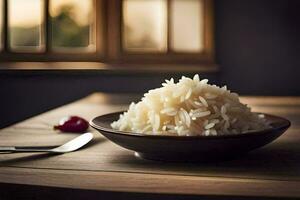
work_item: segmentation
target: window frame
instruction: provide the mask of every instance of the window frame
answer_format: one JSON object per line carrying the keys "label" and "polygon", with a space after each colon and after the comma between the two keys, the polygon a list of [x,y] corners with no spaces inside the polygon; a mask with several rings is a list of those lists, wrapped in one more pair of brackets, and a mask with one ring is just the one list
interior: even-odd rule
{"label": "window frame", "polygon": [[[204,23],[204,50],[201,52],[187,52],[189,53],[167,51],[167,53],[161,52],[137,52],[129,52],[123,51],[122,44],[122,32],[124,28],[122,21],[122,1],[116,0],[110,0],[110,4],[108,8],[109,12],[108,19],[109,19],[117,24],[116,28],[109,31],[108,36],[114,36],[114,38],[118,38],[118,41],[114,41],[114,44],[109,46],[114,48],[109,51],[109,56],[113,63],[126,63],[130,64],[139,63],[156,64],[154,63],[165,64],[174,64],[178,63],[185,64],[214,64],[215,55],[214,54],[214,44],[213,37],[214,39],[213,31],[213,0],[203,0],[204,6],[204,11],[203,15]],[[170,0],[167,0],[167,9],[170,10]],[[168,31],[168,47],[170,43],[170,31]],[[170,25],[170,14],[168,14],[168,30]]]}
{"label": "window frame", "polygon": [[[128,65],[144,65],[146,68],[155,65],[172,66],[176,65],[178,66],[187,65],[193,66],[200,65],[209,71],[213,68],[216,69],[214,47],[213,4],[213,0],[202,0],[204,4],[204,22],[204,50],[199,53],[190,52],[186,53],[178,52],[172,52],[168,51],[167,53],[139,52],[140,53],[122,51],[122,33],[123,29],[122,20],[122,0],[94,0],[95,6],[94,5],[95,33],[95,52],[75,52],[69,53],[55,52],[51,51],[49,45],[51,41],[51,26],[49,12],[49,0],[45,0],[45,10],[48,12],[44,15],[46,24],[45,29],[45,52],[39,53],[28,53],[8,52],[8,37],[9,37],[7,20],[8,0],[4,0],[4,9],[3,24],[4,28],[3,35],[4,47],[0,52],[0,62],[20,61],[41,62],[70,62],[74,61],[91,62],[98,62],[113,66],[117,65],[120,66],[128,67]],[[168,30],[168,44],[169,46],[170,34]],[[169,19],[170,14],[168,14],[168,29],[170,25]],[[168,0],[168,10],[170,7],[170,0]],[[99,37],[100,34],[104,37]]]}
{"label": "window frame", "polygon": [[94,33],[95,51],[75,51],[71,53],[65,52],[54,51],[51,47],[51,36],[52,32],[49,8],[49,0],[44,0],[44,21],[42,30],[42,34],[44,34],[44,38],[43,51],[39,52],[14,52],[10,51],[9,42],[8,14],[8,0],[4,0],[3,25],[3,40],[4,42],[3,47],[0,51],[0,61],[31,61],[33,62],[62,61],[66,62],[71,61],[83,61],[87,62],[89,61],[96,62],[103,61],[104,55],[104,41],[102,37],[97,37],[97,35],[104,35],[104,25],[103,27],[104,12],[98,12],[104,10],[103,0],[93,0],[94,5],[93,8],[94,18],[92,26],[94,30],[92,34]]}

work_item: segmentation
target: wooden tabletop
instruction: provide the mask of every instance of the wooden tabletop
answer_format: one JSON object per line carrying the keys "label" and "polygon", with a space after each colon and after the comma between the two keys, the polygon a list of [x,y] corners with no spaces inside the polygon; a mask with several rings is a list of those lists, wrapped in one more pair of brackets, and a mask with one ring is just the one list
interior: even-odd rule
{"label": "wooden tabletop", "polygon": [[[239,159],[212,163],[169,163],[145,160],[135,157],[131,151],[122,148],[105,139],[102,135],[91,129],[95,137],[93,141],[81,150],[71,153],[59,155],[53,155],[45,153],[0,154],[0,184],[20,184],[32,186],[41,186],[87,190],[167,194],[234,197],[240,196],[245,197],[285,197],[300,198],[300,97],[242,97],[242,102],[250,104],[254,111],[263,112],[284,117],[291,121],[292,125],[286,133],[274,142],[260,149],[254,151]],[[140,96],[125,94],[112,94],[95,93],[83,99],[50,111],[1,130],[0,135],[0,146],[53,145],[61,144],[77,136],[77,134],[55,132],[51,127],[61,118],[68,115],[79,115],[89,120],[99,115],[127,108],[129,102],[138,100]]]}

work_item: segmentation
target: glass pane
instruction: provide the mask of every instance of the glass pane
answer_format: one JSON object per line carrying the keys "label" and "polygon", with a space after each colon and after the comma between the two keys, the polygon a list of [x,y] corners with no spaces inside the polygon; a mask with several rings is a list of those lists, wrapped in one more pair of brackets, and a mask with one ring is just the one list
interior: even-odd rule
{"label": "glass pane", "polygon": [[4,14],[3,10],[4,12],[3,7],[3,0],[0,0],[0,50],[2,50],[4,45],[3,44],[3,40],[4,42],[3,37],[3,12]]}
{"label": "glass pane", "polygon": [[52,44],[53,48],[57,50],[61,49],[62,50],[66,48],[82,48],[91,47],[93,38],[92,37],[92,27],[94,17],[93,8],[92,10],[94,1],[92,0],[50,0],[50,12],[52,23]]}
{"label": "glass pane", "polygon": [[171,35],[171,48],[173,51],[188,52],[198,52],[204,49],[203,42],[203,0],[171,0],[171,23],[170,27]]}
{"label": "glass pane", "polygon": [[44,13],[43,14],[44,8],[44,0],[8,0],[8,12],[9,40],[10,48],[14,51],[41,51],[43,47],[42,40],[42,33]]}
{"label": "glass pane", "polygon": [[123,0],[123,7],[123,44],[124,50],[129,51],[156,51],[163,52],[167,50],[167,4],[166,0]]}

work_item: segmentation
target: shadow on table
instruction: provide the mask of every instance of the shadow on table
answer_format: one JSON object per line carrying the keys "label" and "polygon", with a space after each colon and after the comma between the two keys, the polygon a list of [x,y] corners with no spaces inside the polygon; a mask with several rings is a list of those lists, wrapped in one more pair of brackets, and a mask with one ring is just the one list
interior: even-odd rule
{"label": "shadow on table", "polygon": [[112,158],[112,162],[117,162],[120,172],[124,167],[128,172],[129,168],[133,171],[137,171],[156,174],[165,174],[192,175],[222,177],[224,177],[258,178],[288,180],[298,180],[300,176],[300,145],[295,145],[294,143],[286,142],[280,142],[280,145],[276,143],[254,151],[234,159],[221,161],[191,163],[183,162],[185,163],[168,162],[145,160],[144,159],[135,157],[133,153],[118,157],[115,159]]}
{"label": "shadow on table", "polygon": [[[157,194],[141,193],[119,192],[98,191],[90,190],[86,190],[63,188],[57,188],[37,186],[33,186],[10,184],[0,184],[0,200],[13,200],[17,199],[28,200],[36,199],[51,200],[55,199],[72,200],[79,200],[86,199],[91,200],[95,199],[100,200],[123,200],[127,199],[142,200],[199,200],[197,199],[206,200],[258,200],[262,199],[267,200],[273,199],[275,198],[258,197],[254,196],[252,197],[230,196],[213,196],[215,195],[207,196],[202,195],[200,196],[177,194]],[[279,197],[274,199],[280,199]],[[288,200],[290,198],[284,198]]]}

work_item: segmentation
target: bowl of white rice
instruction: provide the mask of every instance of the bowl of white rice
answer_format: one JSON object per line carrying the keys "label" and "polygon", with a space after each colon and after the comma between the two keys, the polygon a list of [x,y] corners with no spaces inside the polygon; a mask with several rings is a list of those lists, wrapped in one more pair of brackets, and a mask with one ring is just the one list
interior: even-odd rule
{"label": "bowl of white rice", "polygon": [[207,79],[200,80],[199,76],[195,75],[193,78],[183,77],[176,83],[173,78],[162,83],[162,87],[150,90],[143,96],[139,102],[131,103],[128,110],[120,112],[103,115],[91,120],[90,124],[102,134],[109,139],[123,147],[135,151],[137,155],[144,158],[157,160],[184,161],[207,160],[231,157],[236,155],[241,154],[262,146],[270,142],[280,136],[290,125],[289,121],[280,117],[259,113],[252,112],[250,107],[240,102],[238,94],[230,91],[226,86],[221,87],[209,84]]}

